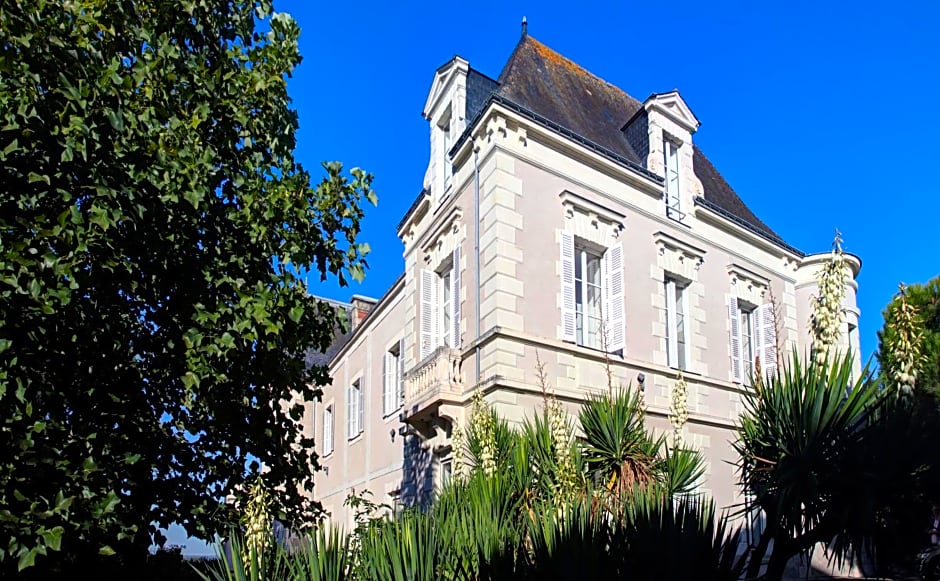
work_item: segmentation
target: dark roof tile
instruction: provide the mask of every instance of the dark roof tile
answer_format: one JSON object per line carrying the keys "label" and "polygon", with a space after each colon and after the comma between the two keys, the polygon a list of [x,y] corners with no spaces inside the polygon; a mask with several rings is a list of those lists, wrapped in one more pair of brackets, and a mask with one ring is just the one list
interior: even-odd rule
{"label": "dark roof tile", "polygon": [[[514,50],[499,76],[497,94],[604,148],[625,159],[645,167],[646,160],[641,158],[630,144],[621,128],[643,107],[641,103],[617,87],[592,74],[530,36],[524,36]],[[781,241],[780,237],[764,223],[756,217],[699,149],[695,146],[693,164],[695,173],[703,185],[705,199],[774,241]]]}

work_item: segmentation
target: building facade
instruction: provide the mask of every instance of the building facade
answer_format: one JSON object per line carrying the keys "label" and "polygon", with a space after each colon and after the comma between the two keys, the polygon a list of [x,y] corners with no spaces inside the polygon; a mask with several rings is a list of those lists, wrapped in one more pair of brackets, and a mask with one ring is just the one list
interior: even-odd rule
{"label": "building facade", "polygon": [[[465,421],[472,396],[478,389],[501,416],[515,422],[540,411],[542,399],[536,368],[542,365],[554,393],[572,415],[587,395],[608,389],[607,364],[617,385],[644,390],[651,427],[666,430],[671,390],[681,373],[688,385],[690,415],[683,441],[704,451],[709,466],[701,488],[723,508],[740,501],[734,470],[733,432],[750,373],[774,371],[779,355],[809,348],[810,299],[816,292],[816,274],[830,253],[807,255],[786,243],[752,213],[694,143],[699,122],[678,91],[650,95],[641,103],[524,33],[497,80],[483,75],[458,56],[436,70],[423,113],[429,124],[431,154],[422,191],[397,228],[404,247],[405,272],[378,301],[354,297],[355,326],[321,357],[334,379],[319,402],[310,402],[306,427],[314,437],[323,470],[316,475],[315,494],[336,523],[349,527],[353,518],[344,502],[348,495],[370,490],[374,501],[392,505],[427,502],[452,472],[451,430]],[[858,352],[857,257],[848,255],[843,344]]]}

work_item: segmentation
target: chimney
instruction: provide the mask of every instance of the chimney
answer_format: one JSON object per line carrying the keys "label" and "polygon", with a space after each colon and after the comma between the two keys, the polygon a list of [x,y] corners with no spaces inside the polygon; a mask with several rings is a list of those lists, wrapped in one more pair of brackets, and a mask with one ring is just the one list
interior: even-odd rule
{"label": "chimney", "polygon": [[360,295],[353,295],[350,300],[352,306],[351,310],[350,325],[351,329],[355,329],[365,319],[367,315],[377,302],[378,300]]}

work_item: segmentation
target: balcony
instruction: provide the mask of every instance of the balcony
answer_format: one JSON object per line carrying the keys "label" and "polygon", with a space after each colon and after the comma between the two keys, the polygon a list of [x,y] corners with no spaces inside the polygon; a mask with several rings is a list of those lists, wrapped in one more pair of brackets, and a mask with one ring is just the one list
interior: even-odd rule
{"label": "balcony", "polygon": [[405,412],[407,416],[412,416],[428,408],[443,396],[444,398],[460,396],[463,392],[464,384],[461,367],[461,351],[443,346],[438,348],[416,366],[404,375],[404,392]]}

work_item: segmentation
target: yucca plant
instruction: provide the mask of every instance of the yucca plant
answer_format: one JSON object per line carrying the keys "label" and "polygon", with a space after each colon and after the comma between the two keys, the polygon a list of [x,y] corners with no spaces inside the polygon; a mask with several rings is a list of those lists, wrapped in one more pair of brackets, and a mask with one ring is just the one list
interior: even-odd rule
{"label": "yucca plant", "polygon": [[196,569],[204,581],[277,581],[291,579],[292,564],[290,562],[291,556],[281,547],[274,543],[246,543],[240,533],[233,533],[228,544],[219,544],[216,548],[216,559],[204,565],[205,570]]}
{"label": "yucca plant", "polygon": [[701,451],[683,447],[671,449],[665,446],[661,465],[660,483],[665,494],[671,497],[675,496],[692,494],[705,474],[705,460]]}
{"label": "yucca plant", "polygon": [[744,394],[744,409],[734,446],[739,455],[737,467],[741,482],[753,499],[745,509],[762,510],[766,518],[766,526],[748,571],[748,577],[756,577],[772,540],[773,548],[767,566],[766,577],[779,580],[789,559],[800,554],[806,555],[820,542],[829,544],[834,559],[841,560],[858,556],[872,529],[873,507],[867,491],[871,481],[870,475],[879,469],[864,458],[868,432],[878,418],[874,412],[886,393],[878,390],[866,370],[860,377],[853,377],[851,355],[809,358],[808,365],[795,353],[776,375],[756,383],[755,389]]}
{"label": "yucca plant", "polygon": [[731,581],[739,579],[746,563],[746,553],[739,554],[740,531],[736,529],[729,531],[726,518],[716,518],[714,502],[699,497],[675,499],[659,490],[651,487],[644,489],[636,489],[631,493],[629,501],[620,505],[619,513],[613,521],[620,530],[611,535],[617,545],[613,548],[622,556],[621,569],[628,572],[628,579],[641,581],[694,579],[705,581]]}
{"label": "yucca plant", "polygon": [[349,538],[336,528],[325,523],[309,533],[302,539],[299,549],[294,552],[289,559],[293,579],[308,581],[344,581],[352,578],[351,574],[352,560],[349,551]]}
{"label": "yucca plant", "polygon": [[405,512],[397,518],[372,523],[361,540],[361,547],[356,572],[358,578],[381,581],[437,581],[443,553],[440,543],[441,537],[438,533],[434,519],[426,513],[413,509]]}
{"label": "yucca plant", "polygon": [[665,441],[663,437],[653,437],[647,430],[645,424],[645,411],[639,390],[621,389],[605,395],[592,395],[582,406],[579,413],[579,421],[583,437],[583,455],[588,469],[600,476],[606,488],[613,491],[626,492],[638,485],[645,485],[655,480],[659,461],[658,454]]}

